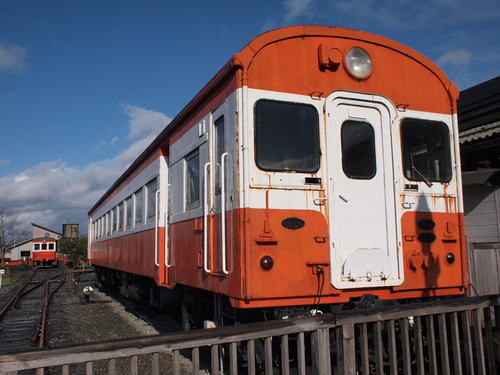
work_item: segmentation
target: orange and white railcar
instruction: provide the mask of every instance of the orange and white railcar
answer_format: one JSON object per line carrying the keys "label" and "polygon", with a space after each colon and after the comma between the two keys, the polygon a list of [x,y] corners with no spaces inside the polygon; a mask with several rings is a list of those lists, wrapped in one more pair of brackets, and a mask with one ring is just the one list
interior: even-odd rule
{"label": "orange and white railcar", "polygon": [[34,265],[38,267],[51,267],[58,264],[57,257],[57,239],[49,237],[44,237],[42,238],[34,238],[33,243],[32,260]]}
{"label": "orange and white railcar", "polygon": [[311,307],[345,303],[370,295],[382,301],[465,294],[467,284],[456,104],[458,89],[433,62],[406,46],[377,35],[337,27],[299,26],[274,30],[258,36],[231,59],[166,128],[89,211],[89,258],[102,282],[117,283],[124,294],[159,302],[168,296],[180,298],[185,304],[197,300],[197,295],[214,296],[236,309],[268,309],[283,317],[301,313]]}

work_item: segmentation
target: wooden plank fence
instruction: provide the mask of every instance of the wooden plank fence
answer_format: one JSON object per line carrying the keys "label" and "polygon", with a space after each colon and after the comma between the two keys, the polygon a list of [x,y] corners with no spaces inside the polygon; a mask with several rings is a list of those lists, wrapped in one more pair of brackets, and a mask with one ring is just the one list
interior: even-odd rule
{"label": "wooden plank fence", "polygon": [[469,268],[471,288],[472,295],[476,295],[483,296],[485,295],[500,294],[500,243],[469,243]]}
{"label": "wooden plank fence", "polygon": [[[191,362],[190,372],[194,374],[257,374],[353,374],[480,374],[496,374],[500,372],[499,351],[500,333],[496,328],[500,326],[500,295],[495,295],[367,309],[359,309],[315,316],[145,337],[48,350],[0,356],[0,374],[16,374],[27,369],[36,369],[37,373],[64,374],[78,373],[93,374],[98,363],[105,363],[105,370],[96,373],[117,374],[117,362],[125,360],[128,374],[160,373],[181,374],[181,357],[187,357]],[[256,356],[262,359],[260,366]],[[164,359],[167,352],[170,359]],[[246,361],[241,353],[246,354]]]}

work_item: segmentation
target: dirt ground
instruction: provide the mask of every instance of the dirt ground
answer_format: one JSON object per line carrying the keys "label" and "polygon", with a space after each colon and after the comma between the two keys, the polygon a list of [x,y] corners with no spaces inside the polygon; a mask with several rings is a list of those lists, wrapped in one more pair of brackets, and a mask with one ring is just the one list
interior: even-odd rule
{"label": "dirt ground", "polygon": [[[82,275],[75,273],[74,278],[76,282],[72,291],[65,294],[64,301],[61,305],[65,316],[69,323],[68,328],[71,340],[71,345],[84,344],[142,336],[157,335],[158,331],[148,323],[127,311],[124,306],[108,295],[98,290],[92,278],[93,274],[89,273]],[[160,363],[161,373],[171,373],[172,359],[171,353],[167,352],[160,355]],[[138,361],[139,373],[151,373],[151,356],[140,356]],[[116,372],[122,374],[129,373],[130,359],[116,360]],[[93,374],[108,373],[108,361],[100,361],[93,364]],[[191,361],[181,357],[181,374],[191,373]],[[82,291],[85,286],[91,286],[93,291],[89,298],[90,303],[85,303],[85,298]],[[0,300],[6,297],[13,284],[3,285],[0,291]],[[70,370],[71,374],[85,373],[85,365],[81,364]],[[23,271],[12,270],[12,282],[22,277]],[[58,373],[50,370],[46,373]]]}

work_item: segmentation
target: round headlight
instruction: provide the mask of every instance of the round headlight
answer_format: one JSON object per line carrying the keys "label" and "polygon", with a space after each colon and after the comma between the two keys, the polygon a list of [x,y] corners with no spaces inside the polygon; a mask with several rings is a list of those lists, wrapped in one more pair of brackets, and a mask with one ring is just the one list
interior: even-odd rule
{"label": "round headlight", "polygon": [[372,64],[371,59],[367,52],[361,48],[355,47],[349,50],[346,55],[345,60],[348,70],[354,77],[362,79],[367,77],[371,74],[372,68]]}

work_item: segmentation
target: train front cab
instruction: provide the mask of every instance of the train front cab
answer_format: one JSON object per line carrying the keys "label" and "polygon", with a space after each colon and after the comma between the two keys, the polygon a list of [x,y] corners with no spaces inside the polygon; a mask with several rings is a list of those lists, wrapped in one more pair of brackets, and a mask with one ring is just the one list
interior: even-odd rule
{"label": "train front cab", "polygon": [[[301,40],[281,37],[271,49],[268,37],[265,45],[250,44],[255,52],[248,73],[248,88],[243,87],[245,111],[242,142],[242,172],[244,195],[245,248],[242,299],[232,299],[233,305],[243,308],[300,306],[331,305],[358,300],[366,295],[374,295],[381,300],[402,300],[463,294],[467,285],[465,248],[463,242],[463,209],[461,198],[459,155],[457,139],[456,102],[458,90],[436,66],[418,54],[410,54],[400,46],[381,46],[388,41],[362,41],[358,34],[355,40],[306,37]],[[325,45],[337,47],[329,50],[341,55],[339,62],[353,49],[365,49],[372,56],[373,70],[364,80],[353,76],[342,67],[322,68],[321,53]]]}
{"label": "train front cab", "polygon": [[[247,258],[246,291],[253,299],[239,306],[292,305],[313,305],[320,299],[323,304],[345,303],[369,293],[386,300],[432,297],[463,293],[464,278],[462,249],[460,245],[458,191],[453,136],[454,132],[450,115],[426,113],[408,110],[402,112],[385,96],[338,90],[327,96],[324,105],[325,121],[321,122],[321,107],[310,100],[291,96],[287,101],[258,97],[251,101],[254,105],[254,153],[249,159],[257,165],[250,169],[250,192],[252,208],[248,210],[250,254]],[[281,138],[268,129],[266,135],[274,140],[271,145],[265,145],[258,128],[266,124],[266,115],[272,113],[272,121],[284,121],[302,112],[302,123]],[[302,161],[288,160],[280,155],[280,143],[288,143],[287,148],[295,142],[296,153]],[[312,130],[309,135],[300,134],[299,127]],[[279,110],[289,113],[280,120]],[[321,277],[325,277],[330,282],[323,286]],[[300,104],[298,99],[309,102]]]}

